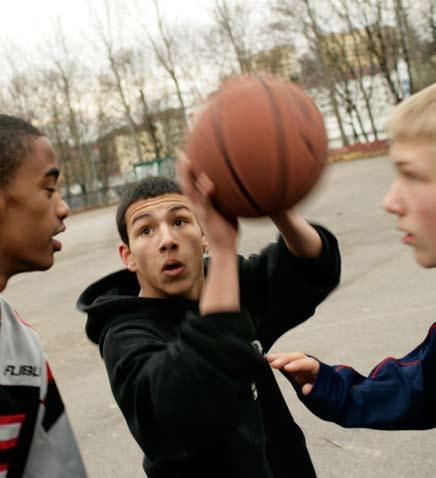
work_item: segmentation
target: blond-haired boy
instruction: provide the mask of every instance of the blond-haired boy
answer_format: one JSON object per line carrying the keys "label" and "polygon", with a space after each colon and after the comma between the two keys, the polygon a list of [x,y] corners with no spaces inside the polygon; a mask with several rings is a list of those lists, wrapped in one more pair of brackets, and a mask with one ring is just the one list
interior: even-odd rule
{"label": "blond-haired boy", "polygon": [[[434,377],[436,369],[436,322],[431,327],[424,341],[402,359],[389,357],[373,368],[368,377],[364,377],[348,366],[330,366],[302,353],[287,353],[269,354],[268,360],[273,368],[282,370],[292,381],[300,397],[307,407],[320,418],[334,422],[346,427],[360,427],[382,429],[428,429],[436,426],[436,381]],[[404,101],[394,109],[387,122],[387,130],[391,139],[390,158],[396,170],[396,177],[384,199],[384,209],[397,216],[397,228],[403,233],[402,242],[412,247],[418,264],[426,268],[436,267],[436,83]]]}

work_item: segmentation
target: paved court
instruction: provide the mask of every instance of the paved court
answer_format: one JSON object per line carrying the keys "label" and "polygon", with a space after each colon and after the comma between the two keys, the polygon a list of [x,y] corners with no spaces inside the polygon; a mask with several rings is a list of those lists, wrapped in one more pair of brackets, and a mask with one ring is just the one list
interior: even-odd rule
{"label": "paved court", "polygon": [[[306,217],[329,227],[338,236],[343,258],[343,272],[341,286],[318,309],[314,317],[280,339],[273,349],[306,351],[329,362],[353,364],[359,371],[367,373],[372,365],[388,355],[402,356],[423,339],[429,326],[436,318],[436,272],[418,269],[409,250],[400,243],[400,234],[393,228],[395,220],[382,211],[381,200],[393,174],[387,159],[377,158],[333,165],[329,169],[317,191],[300,207]],[[114,223],[114,207],[73,216],[68,221],[68,230],[64,235],[64,251],[58,256],[56,265],[49,272],[24,275],[12,280],[6,294],[25,319],[31,322],[39,332],[55,373],[77,434],[91,478],[143,478],[140,452],[128,431],[111,395],[97,347],[88,342],[83,332],[84,316],[75,311],[74,303],[81,290],[92,281],[120,267],[121,263],[116,253],[117,239]],[[382,432],[363,430],[345,430],[316,418],[301,405],[291,387],[280,375],[279,381],[292,411],[305,433],[320,478],[385,478],[434,477],[436,468],[434,449],[436,432]],[[274,230],[266,220],[243,223],[240,247],[242,253],[254,252],[274,236]]]}

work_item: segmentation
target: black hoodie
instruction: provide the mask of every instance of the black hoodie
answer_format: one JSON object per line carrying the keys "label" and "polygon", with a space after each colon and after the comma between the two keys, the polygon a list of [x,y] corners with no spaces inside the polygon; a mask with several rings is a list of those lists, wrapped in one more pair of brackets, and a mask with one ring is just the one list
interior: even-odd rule
{"label": "black hoodie", "polygon": [[79,297],[78,308],[88,314],[86,329],[88,337],[99,346],[107,369],[112,391],[133,435],[145,454],[144,467],[149,478],[195,478],[230,477],[245,478],[314,477],[315,473],[305,443],[304,436],[290,414],[269,366],[258,351],[267,351],[277,338],[312,315],[316,307],[338,283],[340,274],[340,257],[336,240],[329,232],[315,225],[323,241],[323,250],[319,259],[298,259],[290,253],[282,239],[247,259],[239,258],[241,313],[217,313],[201,316],[196,302],[179,298],[157,299],[138,297],[139,286],[135,275],[126,270],[114,273],[89,286]]}

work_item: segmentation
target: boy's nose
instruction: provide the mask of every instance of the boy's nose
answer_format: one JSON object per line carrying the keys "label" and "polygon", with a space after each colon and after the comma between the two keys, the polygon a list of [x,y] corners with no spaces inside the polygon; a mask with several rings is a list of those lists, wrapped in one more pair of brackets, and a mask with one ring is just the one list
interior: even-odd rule
{"label": "boy's nose", "polygon": [[170,228],[166,226],[164,226],[161,230],[161,239],[159,248],[160,252],[164,252],[168,250],[173,250],[177,248],[177,244]]}
{"label": "boy's nose", "polygon": [[394,181],[385,196],[383,202],[383,206],[386,211],[392,214],[396,214],[398,215],[402,214],[404,207],[403,209],[402,201],[397,182]]}
{"label": "boy's nose", "polygon": [[69,207],[62,197],[63,196],[59,195],[59,201],[57,207],[57,213],[58,217],[62,220],[70,216],[71,212]]}

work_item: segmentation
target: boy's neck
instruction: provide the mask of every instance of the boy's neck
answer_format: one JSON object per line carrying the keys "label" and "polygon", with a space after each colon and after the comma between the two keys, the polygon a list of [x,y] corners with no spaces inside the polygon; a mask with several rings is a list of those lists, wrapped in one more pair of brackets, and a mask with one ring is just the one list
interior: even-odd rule
{"label": "boy's neck", "polygon": [[139,292],[138,297],[149,298],[157,298],[166,299],[177,298],[184,299],[192,301],[200,301],[201,295],[203,290],[204,284],[205,279],[203,274],[198,281],[190,290],[180,294],[174,294],[168,295],[154,289],[150,287],[148,283],[142,283],[140,276],[137,274],[138,281],[140,288]]}
{"label": "boy's neck", "polygon": [[200,293],[194,292],[196,293],[186,294],[178,294],[170,295],[158,294],[148,293],[141,288],[139,292],[138,297],[144,298],[157,299],[155,298],[164,299],[183,299],[185,300],[198,302],[199,301],[201,296],[201,291]]}
{"label": "boy's neck", "polygon": [[5,274],[0,271],[0,294],[6,287],[7,282],[9,278],[6,274]]}

